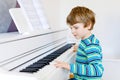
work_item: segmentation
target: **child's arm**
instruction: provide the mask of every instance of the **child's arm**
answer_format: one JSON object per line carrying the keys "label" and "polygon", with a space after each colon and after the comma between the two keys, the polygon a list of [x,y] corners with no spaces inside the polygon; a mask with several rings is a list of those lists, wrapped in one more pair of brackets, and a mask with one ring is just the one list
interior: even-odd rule
{"label": "child's arm", "polygon": [[93,46],[95,45],[91,46],[93,45],[89,46],[88,46],[85,51],[87,55],[88,63],[86,64],[82,63],[74,64],[70,64],[70,72],[72,73],[76,73],[83,76],[89,76],[93,77],[91,76],[101,77],[103,73],[103,67],[101,63],[102,58],[101,49],[99,46]]}

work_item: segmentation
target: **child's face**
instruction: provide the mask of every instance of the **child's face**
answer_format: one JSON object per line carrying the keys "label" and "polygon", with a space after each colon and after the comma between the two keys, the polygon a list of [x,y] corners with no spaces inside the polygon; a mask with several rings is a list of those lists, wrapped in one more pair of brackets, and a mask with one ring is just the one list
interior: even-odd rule
{"label": "child's face", "polygon": [[85,39],[86,37],[90,32],[88,29],[88,27],[84,27],[84,24],[82,23],[77,23],[75,24],[71,26],[70,26],[72,33],[76,39]]}

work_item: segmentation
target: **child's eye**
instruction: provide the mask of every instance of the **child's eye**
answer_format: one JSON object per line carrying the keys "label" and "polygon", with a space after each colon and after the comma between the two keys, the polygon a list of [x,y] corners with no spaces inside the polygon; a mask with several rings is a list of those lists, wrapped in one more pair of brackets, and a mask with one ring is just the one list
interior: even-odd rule
{"label": "child's eye", "polygon": [[78,27],[73,27],[76,29],[78,29]]}

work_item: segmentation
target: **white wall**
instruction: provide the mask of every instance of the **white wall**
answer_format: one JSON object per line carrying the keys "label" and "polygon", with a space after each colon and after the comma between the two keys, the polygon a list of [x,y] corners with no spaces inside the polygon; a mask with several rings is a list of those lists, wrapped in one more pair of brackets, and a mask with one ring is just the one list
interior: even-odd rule
{"label": "white wall", "polygon": [[120,51],[119,47],[120,43],[119,41],[120,37],[119,35],[120,33],[119,29],[120,29],[119,25],[120,27],[120,10],[118,9],[120,6],[119,4],[120,2],[119,0],[61,0],[61,24],[62,26],[66,25],[65,21],[66,17],[70,11],[74,6],[76,6],[80,5],[85,6],[93,10],[96,14],[96,22],[95,27],[93,31],[100,40],[102,45],[103,49],[104,58],[120,58]]}
{"label": "white wall", "polygon": [[95,27],[93,31],[100,40],[102,45],[103,49],[104,58],[120,58],[120,51],[119,47],[120,43],[119,41],[120,37],[119,35],[120,33],[119,29],[120,29],[119,25],[120,27],[120,9],[118,9],[120,6],[119,4],[120,2],[119,0],[54,0],[50,1],[46,0],[43,0],[45,11],[47,12],[46,14],[48,19],[49,25],[50,23],[51,28],[64,27],[62,26],[66,27],[67,26],[66,23],[66,17],[69,13],[71,9],[75,6],[81,5],[79,6],[85,6],[93,10],[96,14],[96,22]]}
{"label": "white wall", "polygon": [[41,1],[43,5],[42,4],[43,8],[43,9],[45,13],[46,18],[47,16],[48,24],[49,24],[51,28],[55,28],[60,26],[60,0],[49,0],[51,1],[47,0],[39,0]]}
{"label": "white wall", "polygon": [[104,70],[105,68],[103,75],[103,80],[120,80],[120,73],[119,75],[120,69],[119,70],[120,66],[120,60],[114,60],[116,59],[113,60],[109,59],[107,60],[103,60]]}

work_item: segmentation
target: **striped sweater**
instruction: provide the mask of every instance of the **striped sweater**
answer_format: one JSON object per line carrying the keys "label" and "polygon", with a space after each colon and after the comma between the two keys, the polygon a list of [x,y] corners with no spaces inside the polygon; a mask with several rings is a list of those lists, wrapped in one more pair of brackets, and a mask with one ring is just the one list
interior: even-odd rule
{"label": "striped sweater", "polygon": [[99,44],[99,40],[92,34],[90,37],[80,41],[80,44],[79,44],[76,56],[76,62],[74,64],[70,64],[70,72],[74,74],[75,79],[80,80],[101,80],[101,79],[103,72],[104,69],[102,63],[102,55],[101,50],[102,52],[101,46]]}

